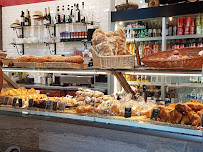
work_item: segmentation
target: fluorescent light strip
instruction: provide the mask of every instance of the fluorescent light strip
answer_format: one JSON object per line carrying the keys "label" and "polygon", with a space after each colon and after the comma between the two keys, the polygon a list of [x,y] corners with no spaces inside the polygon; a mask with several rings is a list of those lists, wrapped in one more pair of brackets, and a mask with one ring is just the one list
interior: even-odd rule
{"label": "fluorescent light strip", "polygon": [[28,72],[33,73],[51,73],[66,74],[102,74],[104,75],[108,73],[105,72],[100,72],[94,71],[96,72],[92,71],[62,71],[58,70],[60,71],[45,70],[24,70],[10,69],[2,69],[4,73],[5,72],[26,72],[30,73]]}
{"label": "fluorescent light strip", "polygon": [[201,73],[197,74],[199,73],[151,73],[147,72],[149,73],[143,72],[125,72],[125,74],[129,74],[140,75],[148,75],[163,76],[196,76],[200,77],[203,75]]}

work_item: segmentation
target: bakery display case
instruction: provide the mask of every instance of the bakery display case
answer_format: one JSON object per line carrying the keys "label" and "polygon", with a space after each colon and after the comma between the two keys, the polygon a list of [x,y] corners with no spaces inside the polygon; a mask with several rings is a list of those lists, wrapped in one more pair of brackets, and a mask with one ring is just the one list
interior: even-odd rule
{"label": "bakery display case", "polygon": [[[109,83],[112,84],[107,86],[110,87],[115,86],[111,88],[113,92],[104,93],[102,89],[95,85],[90,89],[79,86],[71,96],[68,92],[63,96],[49,96],[46,92],[42,92],[37,89],[24,88],[22,84],[19,89],[3,89],[1,96],[1,111],[12,113],[22,113],[28,115],[36,115],[75,120],[102,123],[107,123],[113,125],[133,127],[136,128],[149,129],[153,132],[158,130],[160,134],[173,132],[174,136],[178,138],[183,134],[188,140],[195,141],[201,141],[202,134],[201,119],[202,100],[201,93],[202,83],[201,85],[202,71],[200,70],[176,70],[154,69],[147,68],[127,69],[73,69],[75,70],[67,69],[56,70],[52,69],[39,69],[17,68],[3,68],[4,73],[26,72],[38,74],[36,73],[64,73],[72,75],[88,75],[93,75],[95,77],[98,75],[115,74],[109,77]],[[134,76],[129,82],[135,86],[134,95],[124,85],[123,87],[125,91],[119,91],[116,80],[120,74],[120,81],[122,85],[126,79],[129,80],[125,75],[140,75],[151,76],[148,82],[140,81],[135,81]],[[159,115],[155,114],[157,109],[161,109]],[[153,88],[153,86],[159,86],[159,88]],[[160,93],[153,93],[153,91],[157,91]],[[166,99],[161,99],[163,95]],[[69,88],[67,85],[64,90]]]}
{"label": "bakery display case", "polygon": [[[93,62],[94,66],[88,67],[83,58],[79,56],[64,57],[60,56],[48,56],[44,57],[36,56],[25,56],[10,59],[13,63],[7,67],[3,67],[4,77],[4,87],[0,95],[0,111],[6,112],[10,114],[27,115],[47,117],[58,119],[76,120],[93,124],[106,124],[119,129],[125,127],[127,131],[140,130],[146,133],[160,136],[177,138],[197,142],[202,142],[202,130],[203,98],[202,85],[203,81],[201,69],[176,69],[175,67],[170,69],[156,68],[152,68],[145,66],[141,59],[144,55],[144,52],[151,52],[151,48],[157,53],[174,47],[178,48],[182,47],[179,42],[176,44],[169,44],[167,40],[176,39],[201,38],[203,33],[192,32],[186,35],[178,34],[178,30],[183,31],[176,21],[182,22],[182,17],[176,17],[173,25],[170,16],[181,15],[186,15],[189,23],[189,30],[194,28],[192,23],[193,17],[197,20],[202,12],[202,2],[198,2],[191,5],[183,4],[185,8],[188,8],[187,12],[172,12],[178,8],[170,6],[133,10],[125,10],[116,12],[112,12],[112,22],[115,22],[114,32],[104,33],[101,29],[97,29],[93,35],[92,46]],[[196,21],[195,29],[200,28]],[[62,39],[59,43],[63,43],[67,40]],[[179,56],[176,51],[172,56]],[[166,13],[163,9],[170,10]],[[8,84],[14,84],[9,88]],[[137,16],[132,14],[137,12]],[[64,25],[54,25],[54,27],[59,26]],[[52,43],[56,46],[56,41]],[[185,42],[184,47],[188,46]],[[128,49],[126,49],[126,40]],[[143,51],[146,48],[150,50]],[[156,18],[152,23],[152,19]],[[202,41],[198,40],[198,44]],[[23,42],[22,46],[26,45]],[[161,15],[160,10],[163,12]],[[184,32],[186,31],[184,26]],[[191,8],[196,7],[196,9]]]}

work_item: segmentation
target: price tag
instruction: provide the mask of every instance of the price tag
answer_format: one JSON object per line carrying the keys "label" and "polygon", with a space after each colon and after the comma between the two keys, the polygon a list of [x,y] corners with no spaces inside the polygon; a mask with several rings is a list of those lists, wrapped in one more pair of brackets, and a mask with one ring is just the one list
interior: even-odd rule
{"label": "price tag", "polygon": [[153,109],[152,115],[151,116],[151,120],[153,120],[157,121],[158,115],[159,117],[160,109]]}
{"label": "price tag", "polygon": [[65,102],[59,102],[59,110],[64,111],[65,110],[66,104]]}
{"label": "price tag", "polygon": [[51,103],[52,103],[49,99],[46,104],[45,109],[50,110],[51,108]]}
{"label": "price tag", "polygon": [[53,107],[52,107],[54,111],[57,111],[57,102],[53,102]]}
{"label": "price tag", "polygon": [[19,107],[22,107],[23,105],[22,99],[18,99],[19,105]]}
{"label": "price tag", "polygon": [[28,107],[31,107],[29,108],[33,107],[34,103],[34,100],[33,99],[29,99],[29,103]]}
{"label": "price tag", "polygon": [[125,108],[125,112],[124,117],[127,118],[131,117],[131,108]]}
{"label": "price tag", "polygon": [[13,99],[12,106],[15,107],[16,106],[17,98],[14,97]]}
{"label": "price tag", "polygon": [[6,96],[4,99],[4,105],[8,105],[9,97]]}
{"label": "price tag", "polygon": [[165,106],[166,106],[172,102],[169,100],[165,100]]}
{"label": "price tag", "polygon": [[203,128],[203,113],[202,115],[202,124],[201,124]]}

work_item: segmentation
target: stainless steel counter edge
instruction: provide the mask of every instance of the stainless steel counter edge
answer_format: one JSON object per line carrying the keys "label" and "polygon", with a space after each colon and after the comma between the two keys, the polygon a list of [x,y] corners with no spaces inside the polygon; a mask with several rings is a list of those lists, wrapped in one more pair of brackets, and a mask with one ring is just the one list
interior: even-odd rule
{"label": "stainless steel counter edge", "polygon": [[148,129],[158,131],[168,132],[172,133],[181,134],[192,136],[202,137],[202,131],[198,130],[187,129],[174,127],[157,125],[140,123],[127,121],[120,120],[116,120],[105,118],[94,117],[86,116],[82,116],[71,114],[58,113],[50,112],[39,111],[23,109],[19,109],[4,107],[0,107],[0,110],[3,111],[11,112],[15,112],[27,115],[35,115],[53,117],[67,119],[79,120],[92,122],[96,122],[106,124],[118,125],[122,126],[133,127],[137,128]]}

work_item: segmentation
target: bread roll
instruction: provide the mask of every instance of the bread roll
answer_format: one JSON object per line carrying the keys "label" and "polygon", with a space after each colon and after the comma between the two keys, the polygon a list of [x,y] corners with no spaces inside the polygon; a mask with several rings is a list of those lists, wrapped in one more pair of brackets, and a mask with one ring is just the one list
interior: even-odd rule
{"label": "bread roll", "polygon": [[98,34],[105,35],[105,33],[100,29],[96,29],[93,34],[92,38],[96,37]]}

